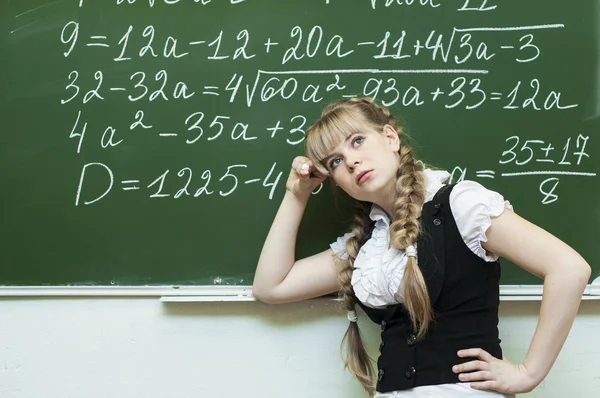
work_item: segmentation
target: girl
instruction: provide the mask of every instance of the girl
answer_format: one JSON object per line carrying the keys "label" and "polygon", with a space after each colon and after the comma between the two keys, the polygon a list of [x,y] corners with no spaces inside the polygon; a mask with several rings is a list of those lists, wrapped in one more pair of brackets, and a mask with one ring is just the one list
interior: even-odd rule
{"label": "girl", "polygon": [[[353,98],[325,107],[320,118],[306,133],[306,157],[295,157],[286,185],[286,192],[263,247],[254,279],[253,294],[257,299],[270,303],[292,302],[338,292],[343,298],[350,323],[344,338],[347,343],[345,363],[372,397],[496,397],[529,392],[541,382],[550,370],[569,332],[591,272],[589,265],[575,251],[552,235],[515,214],[501,195],[469,180],[447,186],[448,173],[424,168],[414,157],[401,129],[387,110],[367,98]],[[512,364],[503,358],[498,334],[500,255],[544,280],[543,296],[538,326],[523,364]],[[337,239],[328,250],[294,262],[296,234],[306,205],[312,191],[327,177],[356,201],[356,214],[352,231]],[[357,322],[356,305],[360,306],[373,321],[381,325],[382,339],[376,371],[370,362],[360,337]]]}

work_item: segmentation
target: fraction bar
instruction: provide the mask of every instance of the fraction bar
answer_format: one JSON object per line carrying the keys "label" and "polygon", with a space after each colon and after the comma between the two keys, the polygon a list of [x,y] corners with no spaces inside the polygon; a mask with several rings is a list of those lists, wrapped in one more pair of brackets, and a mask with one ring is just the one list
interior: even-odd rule
{"label": "fraction bar", "polygon": [[534,175],[563,175],[584,176],[588,176],[592,177],[596,176],[596,173],[588,172],[580,172],[558,171],[528,171],[526,172],[504,173],[500,174],[503,176],[511,176]]}

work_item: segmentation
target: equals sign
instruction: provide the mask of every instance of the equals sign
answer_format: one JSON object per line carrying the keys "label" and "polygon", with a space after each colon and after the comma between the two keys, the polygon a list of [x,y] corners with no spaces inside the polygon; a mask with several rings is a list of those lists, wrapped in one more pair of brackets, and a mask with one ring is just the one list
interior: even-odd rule
{"label": "equals sign", "polygon": [[[95,47],[93,46],[102,47],[110,47],[108,44],[99,42],[89,42],[91,43],[87,43],[86,46]],[[90,39],[100,41],[105,40],[108,38],[105,36],[91,36]]]}
{"label": "equals sign", "polygon": [[203,94],[208,95],[214,95],[219,96],[219,94],[217,92],[209,91],[206,90],[217,90],[220,88],[216,86],[204,86],[204,89]]}
{"label": "equals sign", "polygon": [[500,100],[502,97],[502,93],[494,92],[492,92],[490,98],[490,100]]}
{"label": "equals sign", "polygon": [[491,170],[479,170],[481,171],[476,171],[476,176],[482,178],[488,178],[493,179],[495,174],[495,172]]}
{"label": "equals sign", "polygon": [[140,182],[138,181],[140,180],[124,180],[120,182],[124,185],[128,185],[130,184],[133,186],[125,186],[121,189],[128,191],[126,190],[136,190],[141,189],[137,186],[134,185]]}

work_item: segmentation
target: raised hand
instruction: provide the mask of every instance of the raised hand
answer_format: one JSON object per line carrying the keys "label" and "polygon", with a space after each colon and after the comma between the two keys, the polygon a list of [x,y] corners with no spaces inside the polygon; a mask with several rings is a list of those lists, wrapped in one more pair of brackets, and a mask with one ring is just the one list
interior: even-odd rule
{"label": "raised hand", "polygon": [[299,198],[308,198],[312,191],[327,178],[327,176],[317,171],[312,162],[307,157],[297,156],[293,161],[291,170],[286,183],[286,189],[291,193]]}

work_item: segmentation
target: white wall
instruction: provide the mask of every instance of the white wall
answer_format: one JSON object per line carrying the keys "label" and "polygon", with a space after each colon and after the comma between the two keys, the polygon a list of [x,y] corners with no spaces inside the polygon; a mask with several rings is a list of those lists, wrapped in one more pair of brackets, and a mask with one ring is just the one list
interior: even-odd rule
{"label": "white wall", "polygon": [[[344,314],[332,300],[321,299],[287,305],[270,306],[257,302],[225,303],[162,303],[157,299],[144,298],[126,299],[89,299],[0,299],[0,398],[188,398],[221,397],[266,398],[354,398],[364,397],[357,382],[342,368],[339,351],[339,342],[347,324]],[[583,302],[571,334],[549,377],[533,393],[521,396],[552,398],[588,398],[600,396],[600,301]],[[522,359],[534,330],[540,302],[503,302],[501,306],[501,335],[506,355],[515,362]],[[362,315],[361,322],[372,352],[376,351],[380,331]]]}

